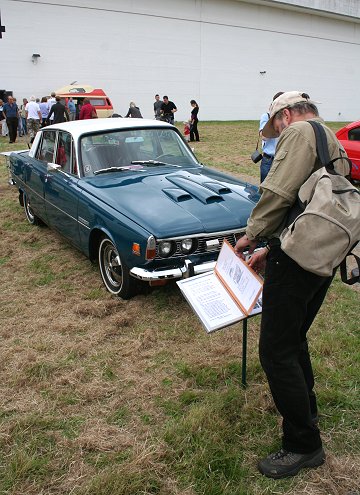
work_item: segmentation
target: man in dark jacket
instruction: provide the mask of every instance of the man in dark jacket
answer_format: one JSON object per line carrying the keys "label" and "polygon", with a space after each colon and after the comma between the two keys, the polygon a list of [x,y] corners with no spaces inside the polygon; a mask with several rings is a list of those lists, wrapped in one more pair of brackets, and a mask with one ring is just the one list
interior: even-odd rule
{"label": "man in dark jacket", "polygon": [[60,96],[56,96],[56,102],[51,108],[47,118],[50,123],[51,118],[52,114],[54,117],[52,121],[53,124],[61,123],[67,121],[69,121],[69,115],[65,105],[62,104],[60,100],[61,100]]}
{"label": "man in dark jacket", "polygon": [[15,143],[17,135],[18,119],[18,114],[19,110],[17,105],[12,96],[8,96],[8,102],[3,105],[3,113],[6,117],[6,121],[9,131],[9,139],[10,137],[9,144]]}

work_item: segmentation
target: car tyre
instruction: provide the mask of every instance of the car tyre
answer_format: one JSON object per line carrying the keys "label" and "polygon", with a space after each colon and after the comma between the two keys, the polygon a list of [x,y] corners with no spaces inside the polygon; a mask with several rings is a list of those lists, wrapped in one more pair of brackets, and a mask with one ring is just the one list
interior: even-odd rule
{"label": "car tyre", "polygon": [[98,251],[98,258],[101,277],[105,286],[109,292],[123,299],[128,299],[137,293],[137,280],[131,277],[128,268],[121,258],[120,254],[111,239],[106,236],[101,239]]}
{"label": "car tyre", "polygon": [[25,214],[26,218],[31,225],[42,225],[43,223],[39,217],[34,213],[31,207],[30,201],[27,194],[25,192],[23,195],[23,202]]}

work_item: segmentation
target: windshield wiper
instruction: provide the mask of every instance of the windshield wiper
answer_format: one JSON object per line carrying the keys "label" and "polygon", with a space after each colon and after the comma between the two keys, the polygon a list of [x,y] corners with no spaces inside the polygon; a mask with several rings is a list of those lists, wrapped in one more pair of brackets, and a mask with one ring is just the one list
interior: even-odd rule
{"label": "windshield wiper", "polygon": [[179,165],[172,164],[160,161],[154,160],[134,160],[136,161],[132,161],[131,164],[140,165],[155,166],[166,166],[179,167]]}
{"label": "windshield wiper", "polygon": [[121,171],[126,171],[131,170],[131,167],[127,166],[123,166],[119,167],[112,167],[100,169],[93,172],[94,175],[103,174],[103,173]]}

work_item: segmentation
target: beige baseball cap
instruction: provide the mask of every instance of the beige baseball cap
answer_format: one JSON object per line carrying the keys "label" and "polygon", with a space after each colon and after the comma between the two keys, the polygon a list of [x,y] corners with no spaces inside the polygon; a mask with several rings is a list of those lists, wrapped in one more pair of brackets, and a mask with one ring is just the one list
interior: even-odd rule
{"label": "beige baseball cap", "polygon": [[269,112],[270,116],[268,121],[262,130],[262,135],[267,138],[274,138],[278,136],[273,126],[273,120],[275,115],[280,111],[293,105],[297,103],[306,101],[311,102],[307,94],[299,91],[288,91],[290,92],[285,92],[273,101],[270,106]]}

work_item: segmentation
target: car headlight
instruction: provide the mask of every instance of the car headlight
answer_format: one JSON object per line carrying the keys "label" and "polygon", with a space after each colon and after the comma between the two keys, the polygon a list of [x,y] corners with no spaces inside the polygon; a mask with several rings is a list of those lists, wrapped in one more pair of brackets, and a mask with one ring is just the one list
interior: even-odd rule
{"label": "car headlight", "polygon": [[164,258],[171,256],[175,251],[176,249],[176,244],[172,241],[161,241],[158,246],[158,255]]}
{"label": "car headlight", "polygon": [[194,239],[189,238],[187,239],[183,239],[180,244],[181,250],[183,254],[188,254],[195,250],[196,242],[196,240]]}

